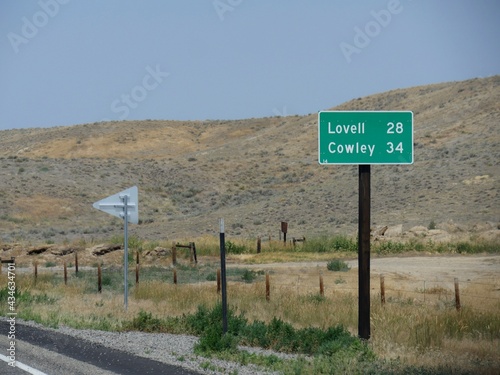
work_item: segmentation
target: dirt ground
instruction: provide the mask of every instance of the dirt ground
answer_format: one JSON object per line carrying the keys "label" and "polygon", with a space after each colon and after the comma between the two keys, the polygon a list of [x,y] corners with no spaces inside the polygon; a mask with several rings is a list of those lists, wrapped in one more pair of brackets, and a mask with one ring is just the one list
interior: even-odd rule
{"label": "dirt ground", "polygon": [[[462,281],[471,281],[483,279],[500,278],[500,255],[492,255],[488,256],[451,256],[429,257],[399,257],[371,259],[371,273],[394,275],[403,275],[412,278],[429,280],[436,279],[450,279],[457,278]],[[350,261],[349,263],[353,268],[357,266],[357,261]]]}
{"label": "dirt ground", "polygon": [[[386,288],[393,291],[414,293],[432,289],[441,291],[445,293],[453,293],[455,277],[459,282],[462,290],[476,290],[487,289],[488,296],[500,300],[500,255],[462,256],[447,255],[449,256],[420,256],[372,258],[370,262],[371,290],[376,294],[380,289],[380,276],[384,275]],[[356,292],[357,288],[358,268],[358,260],[345,260],[351,268],[348,272],[332,272],[327,270],[327,262],[307,262],[248,265],[231,265],[231,267],[242,267],[269,272],[274,283],[280,286],[298,286],[302,292],[307,291],[312,292],[318,288],[318,276],[321,275],[324,281],[326,294],[341,290]]]}
{"label": "dirt ground", "polygon": [[[469,281],[486,278],[500,278],[500,255],[488,255],[486,256],[431,256],[397,257],[371,258],[370,263],[371,274],[382,274],[432,280],[433,279],[458,278],[465,281]],[[326,269],[327,262],[291,262],[287,263],[281,263],[250,265],[241,266],[246,268],[269,269],[278,270],[283,269],[298,270],[322,268],[320,269]],[[345,261],[353,270],[358,268],[358,259]]]}

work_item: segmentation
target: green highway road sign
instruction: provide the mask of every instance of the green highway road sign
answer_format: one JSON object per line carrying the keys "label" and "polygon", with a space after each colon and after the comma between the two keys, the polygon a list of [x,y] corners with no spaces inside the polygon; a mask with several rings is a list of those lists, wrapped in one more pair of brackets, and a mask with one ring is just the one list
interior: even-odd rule
{"label": "green highway road sign", "polygon": [[413,164],[413,113],[409,111],[321,111],[318,115],[318,138],[319,164]]}

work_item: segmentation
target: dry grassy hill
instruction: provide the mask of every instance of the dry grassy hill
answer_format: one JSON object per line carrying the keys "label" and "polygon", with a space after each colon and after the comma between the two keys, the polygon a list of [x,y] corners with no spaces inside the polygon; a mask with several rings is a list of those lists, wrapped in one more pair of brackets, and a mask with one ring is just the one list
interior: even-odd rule
{"label": "dry grassy hill", "polygon": [[[289,237],[322,233],[353,233],[357,227],[357,166],[320,166],[317,161],[317,113],[306,116],[275,117],[232,121],[134,121],[99,123],[42,129],[0,131],[0,241],[62,242],[82,238],[108,238],[122,231],[121,221],[92,208],[92,203],[133,185],[138,185],[141,224],[129,226],[131,233],[148,239],[176,239],[218,233],[218,217],[225,217],[228,236],[278,236],[279,221],[289,221]],[[499,171],[500,149],[500,76],[401,89],[356,99],[334,108],[340,110],[412,110],[414,114],[415,164],[406,166],[372,166],[372,225],[403,225],[405,229],[418,225],[428,226],[430,222],[441,223],[452,221],[464,230],[471,230],[474,224],[490,222],[496,227],[500,219]]]}

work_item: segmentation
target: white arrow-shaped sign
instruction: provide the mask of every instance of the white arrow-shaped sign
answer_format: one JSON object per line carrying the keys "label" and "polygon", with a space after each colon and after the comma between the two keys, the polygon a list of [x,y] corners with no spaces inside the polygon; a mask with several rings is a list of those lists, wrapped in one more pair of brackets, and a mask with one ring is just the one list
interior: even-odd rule
{"label": "white arrow-shaped sign", "polygon": [[138,224],[138,189],[136,185],[123,191],[103,199],[93,204],[93,207],[97,209],[123,219],[125,214],[125,203],[127,207],[128,222]]}
{"label": "white arrow-shaped sign", "polygon": [[122,218],[124,221],[124,300],[125,310],[127,310],[128,302],[128,226],[128,222],[138,224],[138,190],[136,185],[121,192],[108,197],[93,204],[93,207],[104,212],[106,212],[114,216]]}

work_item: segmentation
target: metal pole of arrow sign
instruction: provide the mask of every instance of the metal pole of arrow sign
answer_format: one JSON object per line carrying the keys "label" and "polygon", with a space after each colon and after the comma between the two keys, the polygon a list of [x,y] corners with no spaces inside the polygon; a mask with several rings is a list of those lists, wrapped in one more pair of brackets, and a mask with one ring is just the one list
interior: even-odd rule
{"label": "metal pole of arrow sign", "polygon": [[122,198],[124,203],[124,303],[125,309],[127,312],[128,304],[128,195],[124,195]]}

